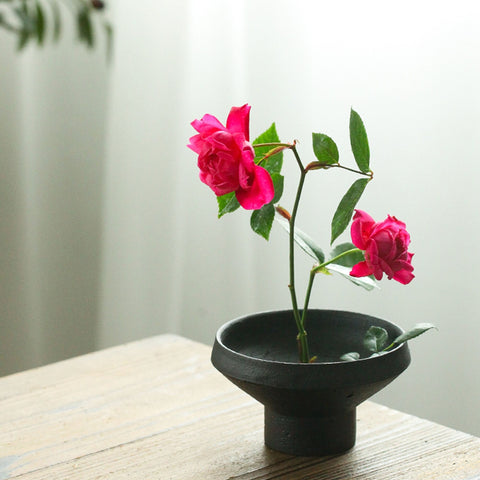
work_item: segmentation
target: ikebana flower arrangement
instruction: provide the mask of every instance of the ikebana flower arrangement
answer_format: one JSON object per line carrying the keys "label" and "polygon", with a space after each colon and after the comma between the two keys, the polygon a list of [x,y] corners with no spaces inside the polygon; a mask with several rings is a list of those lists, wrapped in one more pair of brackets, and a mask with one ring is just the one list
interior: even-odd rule
{"label": "ikebana flower arrangement", "polygon": [[[371,215],[355,207],[374,174],[370,168],[370,149],[363,121],[355,111],[351,109],[349,127],[351,147],[356,166],[348,167],[340,163],[337,145],[327,134],[312,133],[314,159],[305,164],[300,157],[295,140],[289,143],[280,141],[274,124],[251,143],[249,135],[250,105],[231,108],[225,125],[209,113],[191,123],[197,134],[191,137],[188,147],[197,154],[201,181],[213,191],[217,198],[219,218],[240,208],[251,211],[250,225],[254,232],[268,240],[275,217],[288,234],[289,289],[292,310],[263,312],[232,320],[218,329],[212,353],[212,364],[230,380],[265,405],[265,442],[268,447],[294,455],[320,455],[343,452],[355,445],[356,406],[389,383],[410,365],[410,356],[407,341],[432,328],[431,324],[421,322],[406,332],[388,321],[358,313],[310,308],[310,296],[317,275],[335,273],[368,290],[375,288],[376,282],[386,278],[406,285],[414,279],[409,233],[404,222],[391,215],[381,221],[375,221]],[[351,242],[336,245],[328,258],[314,240],[295,225],[306,178],[332,169],[341,169],[357,177],[341,199],[331,222],[331,245],[350,226]],[[280,204],[285,181],[281,173],[284,151],[290,151],[299,171],[297,191],[291,210]],[[295,273],[296,246],[314,259],[302,304],[298,300]]]}
{"label": "ikebana flower arrangement", "polygon": [[[214,116],[207,114],[200,120],[193,121],[192,125],[198,134],[190,138],[189,147],[197,154],[201,181],[210,187],[217,197],[220,217],[241,207],[253,211],[250,222],[252,230],[268,240],[276,211],[285,221],[281,223],[289,233],[290,291],[293,315],[298,331],[298,342],[299,358],[301,362],[315,361],[316,356],[311,356],[306,328],[310,295],[316,274],[338,272],[356,284],[369,290],[375,286],[372,277],[380,281],[385,276],[402,284],[409,284],[413,279],[412,253],[408,251],[410,236],[404,223],[390,214],[385,221],[377,222],[366,212],[354,209],[367,185],[374,178],[370,166],[369,145],[364,125],[359,115],[352,109],[350,117],[350,137],[352,150],[358,169],[346,167],[339,163],[339,153],[335,142],[325,134],[312,133],[313,149],[316,159],[305,166],[300,158],[295,141],[291,143],[280,143],[274,124],[253,142],[249,142],[249,125],[250,105],[231,108],[225,126]],[[352,243],[343,243],[335,248],[331,258],[327,260],[321,248],[307,235],[295,227],[295,223],[305,179],[310,172],[340,168],[364,177],[355,181],[341,200],[331,222],[331,244],[345,231],[353,216],[351,227]],[[279,205],[283,190],[284,178],[281,174],[284,150],[291,150],[298,165],[300,174],[295,202],[291,213]],[[310,272],[310,278],[302,311],[298,305],[295,280],[294,242],[317,261]],[[429,324],[418,324],[410,331],[400,336],[387,345],[388,338],[384,329],[372,327],[367,333],[365,339],[374,353],[379,353],[414,337],[433,327]],[[349,351],[343,358],[348,361],[359,358],[358,353]]]}

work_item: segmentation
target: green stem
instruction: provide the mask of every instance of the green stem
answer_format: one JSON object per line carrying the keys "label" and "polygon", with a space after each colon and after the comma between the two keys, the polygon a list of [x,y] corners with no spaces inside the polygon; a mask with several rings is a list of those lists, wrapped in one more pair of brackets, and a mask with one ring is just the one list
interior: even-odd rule
{"label": "green stem", "polygon": [[292,144],[279,142],[270,142],[268,143],[251,144],[253,148],[270,147],[270,146],[274,147],[277,146],[289,148],[293,148],[294,147]]}
{"label": "green stem", "polygon": [[290,220],[289,245],[289,264],[290,280],[289,287],[291,296],[293,313],[298,330],[299,356],[301,362],[308,363],[310,358],[307,336],[307,332],[305,331],[304,324],[299,312],[295,288],[294,240],[295,224],[297,213],[307,171],[305,170],[294,144],[291,148],[294,154],[300,170],[300,177],[293,209]]}
{"label": "green stem", "polygon": [[353,253],[359,251],[359,252],[363,251],[358,248],[354,248],[349,250],[345,251],[331,259],[319,265],[318,265],[312,269],[312,272],[316,273],[320,272],[323,268],[332,263],[334,263],[339,259],[345,256]]}
{"label": "green stem", "polygon": [[311,293],[314,281],[316,274],[312,269],[310,273],[309,281],[305,298],[304,307],[302,313],[302,317],[301,322],[304,328],[305,328],[306,324],[308,309]]}
{"label": "green stem", "polygon": [[310,271],[310,275],[305,300],[301,321],[303,328],[305,328],[306,322],[309,303],[312,289],[314,281],[316,274],[320,272],[323,268],[330,264],[335,262],[339,259],[345,256],[355,252],[361,250],[357,248],[353,248],[344,252],[325,262],[315,267]]}
{"label": "green stem", "polygon": [[338,163],[333,164],[329,164],[320,162],[312,162],[311,164],[307,165],[306,169],[309,170],[323,169],[338,168],[352,172],[360,175],[367,176],[371,178],[373,177],[373,172],[371,171],[367,172],[363,172],[359,170],[344,166]]}
{"label": "green stem", "polygon": [[395,343],[397,342],[392,342],[390,345],[381,350],[381,352],[385,352],[400,344]]}

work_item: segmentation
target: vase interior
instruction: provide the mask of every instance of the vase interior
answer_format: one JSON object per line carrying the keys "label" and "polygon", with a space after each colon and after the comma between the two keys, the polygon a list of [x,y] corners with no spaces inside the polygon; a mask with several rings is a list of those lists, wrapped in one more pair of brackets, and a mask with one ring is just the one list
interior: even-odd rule
{"label": "vase interior", "polygon": [[[229,328],[221,332],[221,341],[224,346],[240,354],[253,358],[279,362],[298,363],[298,348],[296,340],[297,331],[292,311],[281,311],[249,316],[240,321],[234,321],[229,324]],[[363,346],[363,338],[369,327],[373,325],[382,327],[388,332],[390,342],[402,333],[401,329],[392,323],[374,317],[346,312],[327,310],[312,310],[307,318],[307,330],[311,356],[316,356],[316,363],[333,362],[341,362],[340,358],[343,354],[355,351],[359,353],[361,358],[369,358],[372,353]]]}

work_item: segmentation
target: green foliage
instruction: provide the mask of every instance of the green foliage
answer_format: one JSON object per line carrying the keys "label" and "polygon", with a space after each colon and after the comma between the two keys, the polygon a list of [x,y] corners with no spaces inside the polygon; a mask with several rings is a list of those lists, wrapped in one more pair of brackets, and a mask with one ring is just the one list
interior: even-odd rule
{"label": "green foliage", "polygon": [[353,211],[363,192],[370,179],[366,178],[362,178],[355,181],[341,200],[333,217],[331,227],[331,245],[335,240],[336,238],[344,232],[351,220],[353,213]]}
{"label": "green foliage", "polygon": [[396,345],[399,345],[403,343],[420,335],[429,330],[437,328],[433,324],[427,323],[418,323],[411,329],[396,338],[393,343]]}
{"label": "green foliage", "polygon": [[67,8],[63,8],[60,0],[0,0],[0,27],[17,36],[17,49],[22,50],[31,43],[35,42],[39,46],[43,46],[48,39],[56,43],[60,38],[62,31],[62,12],[73,15],[75,22],[77,38],[79,42],[89,48],[95,47],[96,38],[95,34],[96,28],[103,28],[107,46],[107,55],[111,54],[112,28],[100,11],[104,9],[104,3],[99,0],[62,0]]}
{"label": "green foliage", "polygon": [[339,154],[337,146],[333,140],[326,135],[318,133],[312,133],[312,140],[313,150],[315,155],[319,162],[323,164],[330,165],[338,163],[339,159]]}
{"label": "green foliage", "polygon": [[268,241],[273,222],[275,214],[275,209],[272,203],[268,204],[264,205],[261,209],[253,211],[251,216],[250,223],[252,230],[256,233],[260,235]]}
{"label": "green foliage", "polygon": [[235,192],[230,192],[230,193],[217,197],[218,209],[218,218],[220,218],[227,213],[231,213],[238,209],[241,206],[235,196]]}
{"label": "green foliage", "polygon": [[[358,249],[335,260],[335,262],[328,265],[328,269],[341,275],[348,280],[358,286],[370,291],[376,288],[379,288],[376,282],[371,276],[367,277],[352,277],[350,274],[351,268],[356,264],[365,260],[363,252]],[[330,258],[332,259],[343,253],[356,248],[351,242],[346,242],[336,246],[330,254]]]}
{"label": "green foliage", "polygon": [[376,326],[371,326],[367,331],[364,338],[364,347],[369,351],[376,353],[382,352],[388,341],[388,332],[384,328]]}
{"label": "green foliage", "polygon": [[370,171],[369,165],[370,155],[368,140],[365,128],[362,120],[358,114],[352,108],[350,118],[350,123],[349,127],[350,131],[350,141],[355,160],[359,168],[362,172],[367,173]]}
{"label": "green foliage", "polygon": [[274,204],[279,202],[283,194],[284,178],[280,173],[283,163],[283,151],[269,145],[256,147],[255,144],[268,144],[280,142],[274,122],[268,129],[255,139],[253,143],[255,154],[255,163],[260,165],[270,173],[273,183],[275,192],[274,197],[270,203],[265,205],[260,209],[252,212],[250,220],[250,224],[253,231],[268,240],[275,215],[275,211]]}
{"label": "green foliage", "polygon": [[92,23],[89,10],[85,8],[78,10],[77,19],[77,33],[79,41],[84,42],[89,48],[93,47],[94,43],[94,35]]}
{"label": "green foliage", "polygon": [[[340,265],[351,268],[356,264],[365,260],[363,251],[356,250],[355,251],[343,256],[335,261],[335,264]],[[356,248],[353,244],[349,242],[345,242],[336,246],[330,254],[330,258],[334,258],[338,256],[343,253]]]}
{"label": "green foliage", "polygon": [[274,204],[278,202],[283,193],[284,177],[278,173],[275,173],[271,175],[273,181],[275,192],[273,200],[268,204],[264,205],[261,209],[253,211],[251,216],[250,223],[252,230],[267,240],[269,240],[269,237],[275,215],[275,211]]}
{"label": "green foliage", "polygon": [[[396,347],[432,329],[436,329],[435,325],[428,323],[418,323],[411,329],[397,337],[391,344],[387,346],[389,339],[388,332],[381,327],[373,326],[368,329],[364,337],[364,346],[368,351],[373,352],[371,356],[377,356],[385,353],[394,347]],[[348,361],[354,361],[360,359],[360,354],[357,352],[350,352],[341,356],[339,360]]]}
{"label": "green foliage", "polygon": [[329,271],[337,273],[355,285],[363,288],[368,291],[372,291],[376,288],[379,288],[376,282],[369,276],[365,277],[354,277],[350,275],[351,267],[348,267],[334,263],[330,263],[327,267]]}
{"label": "green foliage", "polygon": [[[266,155],[269,157],[260,164],[271,174],[280,173],[283,163],[283,150],[270,156],[267,155],[272,151],[272,146],[264,146],[260,147],[255,147],[255,163],[259,163]],[[260,144],[276,143],[280,142],[276,129],[275,123],[271,123],[273,124],[263,133],[254,140],[253,145]]]}

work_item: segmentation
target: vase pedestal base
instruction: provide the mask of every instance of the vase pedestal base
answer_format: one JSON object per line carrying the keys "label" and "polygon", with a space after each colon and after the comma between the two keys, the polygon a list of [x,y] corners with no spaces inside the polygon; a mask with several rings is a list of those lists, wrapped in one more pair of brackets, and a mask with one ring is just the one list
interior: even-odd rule
{"label": "vase pedestal base", "polygon": [[265,445],[274,450],[293,455],[304,456],[320,456],[345,452],[354,446],[356,434],[356,409],[337,413],[333,415],[301,417],[281,415],[265,407]]}

